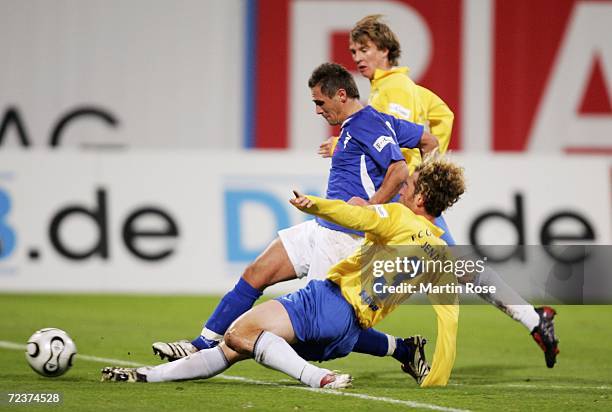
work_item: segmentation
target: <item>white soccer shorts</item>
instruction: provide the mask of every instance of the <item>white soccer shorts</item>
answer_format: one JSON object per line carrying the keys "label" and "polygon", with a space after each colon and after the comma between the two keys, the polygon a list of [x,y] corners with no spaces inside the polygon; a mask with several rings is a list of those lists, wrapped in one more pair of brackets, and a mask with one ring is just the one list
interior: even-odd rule
{"label": "white soccer shorts", "polygon": [[360,245],[363,239],[359,236],[326,228],[320,225],[313,219],[279,231],[278,234],[299,279],[307,276],[307,280],[318,279],[325,279],[331,266],[353,253]]}

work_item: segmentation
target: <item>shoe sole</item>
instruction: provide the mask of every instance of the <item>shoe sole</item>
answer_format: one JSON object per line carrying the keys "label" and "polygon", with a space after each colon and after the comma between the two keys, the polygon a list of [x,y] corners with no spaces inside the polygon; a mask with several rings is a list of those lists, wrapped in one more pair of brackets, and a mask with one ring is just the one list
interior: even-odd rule
{"label": "shoe sole", "polygon": [[161,350],[156,348],[153,345],[152,348],[154,356],[158,356],[161,360],[167,360],[168,362],[172,362],[181,359],[186,356],[181,357],[177,357],[168,355]]}
{"label": "shoe sole", "polygon": [[168,357],[160,350],[153,347],[152,349],[153,351],[154,356],[158,356],[162,361],[166,359],[166,358],[170,361],[171,361],[169,357]]}

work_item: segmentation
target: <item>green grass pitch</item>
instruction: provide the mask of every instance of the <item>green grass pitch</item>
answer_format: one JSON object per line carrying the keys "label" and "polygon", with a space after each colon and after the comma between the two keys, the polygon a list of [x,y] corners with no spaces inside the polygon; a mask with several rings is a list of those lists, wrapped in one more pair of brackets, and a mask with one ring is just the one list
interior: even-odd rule
{"label": "green grass pitch", "polygon": [[[556,325],[561,351],[555,369],[546,369],[542,354],[524,328],[490,306],[462,306],[458,342],[458,354],[450,385],[444,388],[419,389],[392,358],[376,358],[357,354],[325,364],[327,368],[350,372],[354,377],[354,389],[343,391],[349,396],[318,390],[307,390],[283,374],[264,368],[252,361],[245,361],[228,370],[223,376],[208,380],[154,384],[99,383],[101,368],[107,364],[77,357],[74,367],[64,376],[52,379],[38,376],[27,365],[22,350],[10,349],[10,342],[23,343],[36,329],[53,326],[66,330],[76,342],[79,354],[149,364],[159,363],[149,348],[152,341],[192,337],[201,327],[201,322],[213,309],[217,299],[210,297],[174,297],[110,295],[26,295],[0,294],[0,390],[5,398],[7,392],[62,392],[64,402],[58,406],[35,406],[36,410],[56,409],[108,411],[195,410],[328,410],[333,411],[356,410],[536,410],[612,410],[612,327],[612,306],[558,306]],[[383,331],[403,336],[418,333],[429,337],[428,356],[432,354],[435,338],[435,319],[431,306],[407,305],[401,307],[378,327]],[[20,410],[24,408],[4,403],[0,408]]]}

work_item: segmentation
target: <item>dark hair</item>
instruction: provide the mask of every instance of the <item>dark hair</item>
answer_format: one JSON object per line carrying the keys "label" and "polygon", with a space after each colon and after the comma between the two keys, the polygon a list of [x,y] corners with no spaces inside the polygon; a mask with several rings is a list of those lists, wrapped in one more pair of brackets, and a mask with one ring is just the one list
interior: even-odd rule
{"label": "dark hair", "polygon": [[322,93],[331,98],[336,94],[339,89],[343,89],[346,91],[348,98],[359,99],[359,92],[353,77],[343,66],[335,63],[323,63],[313,71],[308,82],[309,87],[312,88],[319,85]]}
{"label": "dark hair", "polygon": [[350,34],[351,41],[355,43],[365,43],[368,37],[374,43],[379,50],[388,50],[387,56],[389,63],[393,66],[397,66],[401,51],[400,44],[396,36],[387,24],[380,21],[383,15],[369,15],[357,22]]}
{"label": "dark hair", "polygon": [[415,194],[421,194],[425,197],[424,208],[431,215],[437,217],[445,210],[454,204],[465,191],[465,182],[462,168],[448,161],[442,157],[432,157],[417,166],[415,170],[419,175],[415,184]]}

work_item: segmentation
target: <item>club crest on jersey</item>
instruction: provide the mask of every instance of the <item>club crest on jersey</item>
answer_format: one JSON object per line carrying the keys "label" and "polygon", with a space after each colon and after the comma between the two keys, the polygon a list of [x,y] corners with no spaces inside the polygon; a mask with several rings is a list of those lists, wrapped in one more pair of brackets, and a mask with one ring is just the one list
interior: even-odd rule
{"label": "club crest on jersey", "polygon": [[352,137],[347,131],[347,136],[344,138],[343,143],[343,148],[346,149],[346,147],[349,141]]}
{"label": "club crest on jersey", "polygon": [[420,239],[425,237],[429,237],[433,236],[432,232],[428,229],[424,230],[422,230],[418,232],[411,235],[412,242],[413,240],[414,242],[417,238]]}
{"label": "club crest on jersey", "polygon": [[381,152],[386,145],[392,143],[390,144],[395,144],[395,143],[394,139],[390,136],[381,136],[374,142],[373,147],[379,152]]}
{"label": "club crest on jersey", "polygon": [[389,111],[400,116],[401,117],[405,119],[410,119],[411,113],[410,109],[407,108],[399,104],[395,103],[390,103],[389,106]]}

